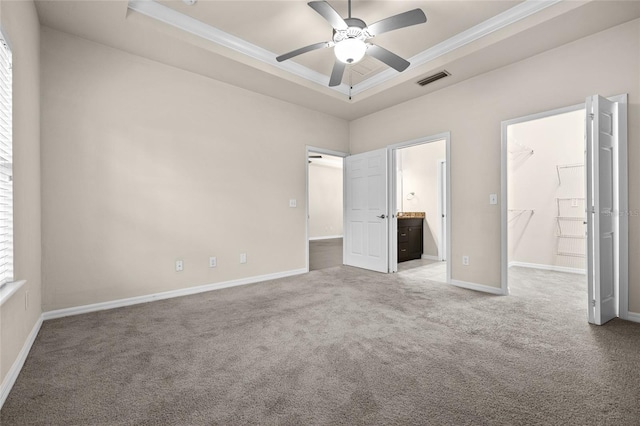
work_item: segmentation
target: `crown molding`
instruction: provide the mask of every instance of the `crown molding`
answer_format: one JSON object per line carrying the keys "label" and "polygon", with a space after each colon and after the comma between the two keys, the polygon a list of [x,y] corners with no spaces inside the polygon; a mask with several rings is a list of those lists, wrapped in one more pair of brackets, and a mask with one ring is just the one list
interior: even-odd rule
{"label": "crown molding", "polygon": [[[134,11],[245,55],[249,57],[327,88],[330,77],[292,61],[276,62],[276,54],[223,31],[210,25],[176,11],[153,0],[129,0],[128,8]],[[563,0],[525,0],[525,1],[481,23],[415,55],[409,59],[411,63],[408,70],[417,68],[429,62],[543,10]],[[376,87],[398,76],[398,72],[390,68],[354,86],[351,90],[351,95],[355,95]],[[349,86],[344,83],[336,87],[328,88],[349,96]]]}
{"label": "crown molding", "polygon": [[[410,65],[407,70],[414,69],[438,58],[468,44],[478,40],[492,33],[530,16],[538,12],[562,1],[562,0],[527,0],[483,22],[415,55],[409,59]],[[364,91],[375,87],[397,76],[399,74],[394,70],[390,68],[377,74],[353,87],[352,95],[360,94]]]}
{"label": "crown molding", "polygon": [[[153,0],[130,0],[128,4],[129,9],[207,40],[245,55],[249,57],[300,77],[308,81],[327,87],[330,77],[292,61],[277,62],[275,53],[260,47],[196,19],[176,11]],[[349,95],[349,85],[343,84],[332,89],[344,94]]]}

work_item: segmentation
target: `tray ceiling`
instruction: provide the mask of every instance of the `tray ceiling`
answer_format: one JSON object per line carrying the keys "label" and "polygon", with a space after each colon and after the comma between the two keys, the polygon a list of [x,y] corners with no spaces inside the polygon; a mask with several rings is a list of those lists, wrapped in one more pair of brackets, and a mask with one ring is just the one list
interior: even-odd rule
{"label": "tray ceiling", "polygon": [[[418,7],[426,13],[427,23],[383,34],[375,38],[374,42],[408,59],[413,64],[401,74],[371,57],[348,68],[341,85],[330,89],[327,84],[334,60],[332,49],[317,50],[281,63],[275,62],[275,56],[309,44],[329,40],[332,32],[327,22],[302,0],[223,1],[200,0],[190,7],[180,0],[75,0],[39,0],[36,5],[42,25],[260,93],[347,119],[353,119],[422,95],[624,22],[640,17],[640,1],[486,1],[482,0],[430,1],[382,1],[354,0],[351,14],[370,23]],[[445,69],[452,75],[424,88],[415,83],[422,78]],[[331,0],[331,4],[342,16],[347,16],[347,2]]]}

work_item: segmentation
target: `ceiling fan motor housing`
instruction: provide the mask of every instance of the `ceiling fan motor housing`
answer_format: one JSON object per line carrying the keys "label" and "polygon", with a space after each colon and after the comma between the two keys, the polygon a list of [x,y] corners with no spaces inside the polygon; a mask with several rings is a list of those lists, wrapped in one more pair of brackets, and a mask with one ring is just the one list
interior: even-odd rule
{"label": "ceiling fan motor housing", "polygon": [[349,27],[345,30],[333,30],[333,41],[336,43],[345,39],[350,38],[354,38],[359,39],[363,41],[370,37],[366,31],[366,23],[360,19],[356,18],[346,18],[344,20]]}
{"label": "ceiling fan motor housing", "polygon": [[337,58],[344,63],[351,64],[355,63],[361,60],[367,48],[365,41],[370,37],[366,30],[366,23],[358,18],[347,18],[343,21],[349,26],[346,30],[333,30],[333,40],[336,48],[335,53]]}

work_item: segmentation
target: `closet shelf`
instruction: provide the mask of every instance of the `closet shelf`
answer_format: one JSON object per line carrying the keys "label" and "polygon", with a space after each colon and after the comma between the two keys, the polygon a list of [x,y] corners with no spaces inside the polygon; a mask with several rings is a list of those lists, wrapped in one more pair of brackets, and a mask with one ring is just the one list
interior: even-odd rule
{"label": "closet shelf", "polygon": [[563,164],[559,165],[556,165],[557,175],[559,185],[562,185],[561,175],[560,171],[563,169],[574,168],[580,167],[584,167],[584,164]]}
{"label": "closet shelf", "polygon": [[585,224],[585,217],[570,217],[556,216],[557,234],[558,237],[563,237],[569,235],[575,235],[585,229],[581,227]]}
{"label": "closet shelf", "polygon": [[[586,230],[585,223],[586,219],[584,215],[586,202],[584,196],[572,197],[563,196],[565,197],[556,197],[557,213],[556,220],[557,230],[556,235],[557,241],[556,256],[578,258],[585,258],[585,251]],[[572,184],[574,178],[583,171],[577,170],[576,172],[564,174],[563,171],[570,169],[584,168],[584,164],[558,164],[556,167],[558,185],[562,186],[562,177],[573,178],[566,183]]]}

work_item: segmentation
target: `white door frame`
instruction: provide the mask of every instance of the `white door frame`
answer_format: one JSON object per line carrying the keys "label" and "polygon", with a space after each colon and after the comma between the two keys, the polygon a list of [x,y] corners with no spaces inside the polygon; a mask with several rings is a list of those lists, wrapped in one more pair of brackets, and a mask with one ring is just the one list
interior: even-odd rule
{"label": "white door frame", "polygon": [[[446,204],[446,197],[445,199],[445,203],[443,203],[443,196],[447,196],[447,192],[446,188],[443,189],[442,181],[443,169],[447,165],[446,159],[440,159],[438,162],[437,172],[438,174],[437,178],[438,194],[438,205],[437,212],[440,223],[439,227],[438,256],[438,260],[441,261],[445,260],[446,255],[442,247],[444,242],[445,250],[447,246],[445,238],[446,236],[446,231],[442,225],[443,217],[448,225],[448,218],[444,217],[443,204]],[[447,179],[445,174],[445,186],[447,183]],[[448,215],[448,210],[446,214]],[[445,207],[444,211],[446,211]],[[446,174],[446,167],[445,171]]]}
{"label": "white door frame", "polygon": [[[331,150],[307,145],[305,151],[305,185],[306,185],[305,190],[306,199],[305,206],[305,256],[306,262],[305,267],[307,274],[309,271],[309,166],[308,157],[310,152],[334,156],[343,158],[343,234],[344,232],[345,211],[344,206],[346,194],[344,190],[345,181],[344,158],[351,154],[344,152]],[[344,261],[344,249],[343,251],[343,263]],[[343,239],[343,246],[344,244],[344,237]]]}
{"label": "white door frame", "polygon": [[[396,150],[404,148],[444,140],[446,152],[445,160],[447,164],[446,171],[446,209],[448,217],[446,231],[446,258],[451,260],[451,189],[450,144],[451,136],[450,132],[445,132],[438,134],[424,137],[387,146],[389,155],[388,156],[389,165],[388,169],[389,173],[388,179],[390,183],[389,210],[391,218],[389,229],[389,268],[390,272],[397,272],[397,219],[395,214],[397,210],[397,185],[396,162]],[[451,283],[451,262],[447,261],[446,267],[447,273],[447,283]]]}
{"label": "white door frame", "polygon": [[[509,295],[508,282],[508,161],[507,130],[508,126],[515,124],[544,118],[575,111],[586,108],[586,103],[582,103],[504,121],[501,124],[501,197],[502,201],[501,208],[501,288],[504,295]],[[618,292],[619,298],[619,317],[626,320],[628,316],[628,216],[628,189],[627,164],[624,160],[619,163],[619,174],[622,178],[619,183],[620,200],[619,204],[621,210],[619,227],[620,231],[620,251],[619,270],[620,276]],[[619,125],[625,130],[619,133],[619,158],[627,159],[627,94],[607,98],[618,103],[623,110],[619,113],[620,119]]]}

